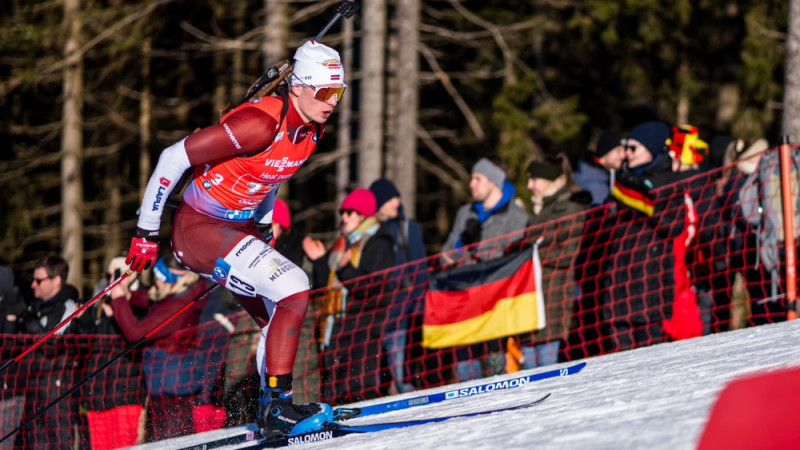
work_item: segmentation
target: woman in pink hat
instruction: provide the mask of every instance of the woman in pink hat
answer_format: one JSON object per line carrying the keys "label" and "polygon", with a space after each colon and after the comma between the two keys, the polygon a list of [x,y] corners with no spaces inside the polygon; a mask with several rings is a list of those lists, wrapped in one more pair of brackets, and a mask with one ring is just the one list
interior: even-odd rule
{"label": "woman in pink hat", "polygon": [[[392,289],[384,283],[382,274],[372,277],[367,276],[394,266],[393,239],[390,232],[381,226],[375,215],[377,209],[375,196],[369,189],[358,188],[344,199],[339,211],[341,218],[341,234],[327,252],[323,244],[308,237],[303,242],[303,248],[308,258],[313,261],[313,287],[328,286],[322,321],[319,331],[323,356],[322,385],[322,398],[337,404],[383,396],[391,380],[383,379],[381,339],[381,327],[386,311],[381,302]],[[360,277],[360,282],[348,282]]]}

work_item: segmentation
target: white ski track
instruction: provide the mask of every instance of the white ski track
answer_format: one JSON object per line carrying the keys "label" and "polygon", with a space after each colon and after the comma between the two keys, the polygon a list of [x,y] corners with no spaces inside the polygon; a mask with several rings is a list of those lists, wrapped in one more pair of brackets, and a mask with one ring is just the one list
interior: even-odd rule
{"label": "white ski track", "polygon": [[[350,420],[347,425],[380,421],[397,421],[465,412],[491,407],[511,406],[551,392],[549,400],[534,408],[452,420],[413,427],[345,437],[302,445],[304,449],[471,449],[654,449],[691,449],[695,448],[719,392],[732,380],[742,376],[782,368],[800,366],[800,346],[796,344],[800,332],[800,321],[745,329],[587,359],[588,365],[578,374],[539,381],[520,388],[417,408]],[[134,447],[140,450],[168,449],[196,445],[243,431],[246,427],[236,427]],[[437,388],[433,392],[479,384],[475,381]],[[575,362],[531,370],[531,373],[567,366]],[[520,373],[495,377],[499,380],[514,377]],[[411,397],[420,395],[416,392],[404,395]],[[370,401],[352,406],[368,405]],[[226,447],[234,449],[244,445]]]}

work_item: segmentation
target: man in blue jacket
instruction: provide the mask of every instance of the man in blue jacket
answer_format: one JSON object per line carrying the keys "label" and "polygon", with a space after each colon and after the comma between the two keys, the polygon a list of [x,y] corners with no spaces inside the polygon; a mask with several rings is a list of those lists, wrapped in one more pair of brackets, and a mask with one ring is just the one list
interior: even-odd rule
{"label": "man in blue jacket", "polygon": [[573,174],[573,179],[582,189],[591,193],[592,197],[591,206],[595,206],[605,203],[610,194],[610,187],[613,183],[612,175],[621,168],[625,157],[625,150],[622,135],[608,129],[599,137],[595,147],[595,151],[590,153],[583,159],[578,162],[576,170]]}

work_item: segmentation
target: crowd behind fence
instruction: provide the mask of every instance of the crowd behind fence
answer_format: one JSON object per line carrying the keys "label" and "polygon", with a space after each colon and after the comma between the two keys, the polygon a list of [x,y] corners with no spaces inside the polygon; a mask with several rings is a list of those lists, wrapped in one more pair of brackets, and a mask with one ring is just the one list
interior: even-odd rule
{"label": "crowd behind fence", "polygon": [[[567,361],[689,337],[787,320],[784,232],[774,215],[781,196],[770,171],[740,173],[734,165],[702,173],[656,190],[654,215],[642,214],[615,201],[474,246],[475,252],[454,253],[446,259],[439,255],[369,275],[347,284],[348,295],[334,302],[325,287],[314,290],[294,373],[296,401],[322,401],[339,404],[391,395],[394,380],[419,390],[463,380],[458,365],[470,361],[483,377],[518,370],[519,347],[558,341],[556,361]],[[112,448],[251,422],[255,419],[259,386],[254,360],[259,329],[243,311],[219,321],[213,320],[130,352],[2,444],[0,448]],[[449,348],[427,348],[422,345],[429,277],[477,262],[480,252],[508,254],[527,250],[538,240],[542,280],[538,292],[544,297],[546,324],[542,330]],[[76,385],[125,348],[126,342],[118,335],[58,335],[51,338],[1,374],[0,431],[4,436],[52,400]],[[0,334],[0,359],[7,362],[34,344],[37,336]],[[171,411],[168,422],[153,423],[154,407]],[[797,208],[798,171],[792,171],[792,207]],[[404,358],[394,359],[395,351],[402,351]],[[392,367],[395,361],[402,361],[402,368]]]}

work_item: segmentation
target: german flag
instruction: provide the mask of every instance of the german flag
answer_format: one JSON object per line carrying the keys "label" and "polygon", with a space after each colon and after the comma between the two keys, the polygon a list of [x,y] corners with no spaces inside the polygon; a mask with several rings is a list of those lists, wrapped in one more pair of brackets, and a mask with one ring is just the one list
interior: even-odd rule
{"label": "german flag", "polygon": [[441,348],[471,344],[532,331],[543,328],[546,320],[543,298],[540,290],[541,282],[541,266],[537,251],[538,246],[534,246],[532,252],[529,248],[521,252],[478,264],[461,267],[434,275],[430,279],[429,290],[426,294],[423,328],[423,346],[430,348]]}
{"label": "german flag", "polygon": [[643,213],[648,216],[653,216],[655,208],[655,204],[654,199],[644,192],[625,185],[618,180],[614,184],[612,191],[612,196],[619,201],[631,208]]}

